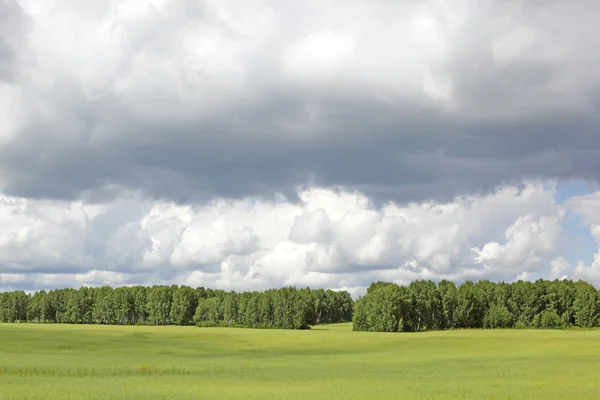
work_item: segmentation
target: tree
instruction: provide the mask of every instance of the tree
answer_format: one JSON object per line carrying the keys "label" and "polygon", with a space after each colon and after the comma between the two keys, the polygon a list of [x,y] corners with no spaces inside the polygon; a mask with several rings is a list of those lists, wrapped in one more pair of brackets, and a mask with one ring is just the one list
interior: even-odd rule
{"label": "tree", "polygon": [[467,281],[458,287],[458,301],[456,310],[457,326],[464,328],[479,328],[483,327],[483,318],[485,313],[484,304],[482,300],[482,292],[479,287],[475,285],[472,281]]}
{"label": "tree", "polygon": [[174,291],[173,296],[170,313],[170,318],[173,323],[177,325],[188,325],[193,323],[194,315],[198,305],[198,298],[195,291],[190,287],[186,286],[182,286]]}
{"label": "tree", "polygon": [[170,316],[172,297],[172,289],[168,286],[154,286],[149,289],[146,308],[148,313],[148,320],[157,325],[165,325],[170,323]]}
{"label": "tree", "polygon": [[66,302],[65,319],[71,323],[92,323],[93,317],[92,318],[94,303],[94,290],[87,287],[81,287],[80,289],[74,292],[67,298]]}
{"label": "tree", "polygon": [[75,295],[76,290],[69,288],[60,289],[49,292],[49,300],[51,304],[50,307],[52,313],[50,316],[49,320],[59,323],[68,323],[70,320],[70,316],[67,312],[67,305],[71,297]]}
{"label": "tree", "polygon": [[12,322],[27,321],[27,313],[29,298],[22,290],[5,293],[1,293],[0,300],[0,321],[5,322]]}
{"label": "tree", "polygon": [[259,302],[261,297],[261,293],[253,293],[248,300],[245,310],[245,318],[246,326],[253,328],[257,328],[259,326],[260,318]]}
{"label": "tree", "polygon": [[144,321],[148,320],[147,302],[148,302],[147,298],[148,288],[143,286],[136,286],[131,289],[132,291],[133,309],[134,319],[133,323]]}
{"label": "tree", "polygon": [[113,289],[109,286],[104,286],[99,288],[95,289],[94,293],[95,302],[92,311],[92,319],[98,324],[113,324],[116,320],[116,316],[113,298]]}
{"label": "tree", "polygon": [[114,313],[115,323],[122,325],[133,324],[135,320],[135,312],[134,291],[128,287],[119,287],[112,292],[112,296]]}
{"label": "tree", "polygon": [[564,322],[558,314],[555,309],[548,308],[540,313],[535,315],[533,322],[533,326],[537,328],[552,329],[561,328],[565,326]]}
{"label": "tree", "polygon": [[442,329],[454,328],[458,326],[458,323],[456,314],[456,310],[458,303],[458,290],[455,284],[446,280],[442,280],[437,287],[440,294],[442,302]]}
{"label": "tree", "polygon": [[582,327],[591,327],[600,325],[600,294],[591,284],[583,282],[539,280],[535,282],[497,283],[482,281],[475,283],[468,281],[457,287],[449,281],[441,281],[436,287],[435,283],[428,281],[416,281],[409,284],[408,288],[385,282],[376,282],[368,288],[366,294],[358,298],[354,306],[353,329],[371,331],[418,331],[427,329],[466,328],[496,328],[529,327],[557,329],[575,324]]}
{"label": "tree", "polygon": [[203,324],[209,321],[210,305],[210,301],[207,299],[200,299],[197,307],[195,312],[194,321],[198,324]]}
{"label": "tree", "polygon": [[434,282],[421,280],[412,282],[409,286],[413,300],[413,310],[416,320],[415,330],[441,329],[443,318],[443,302],[440,294]]}
{"label": "tree", "polygon": [[238,309],[238,295],[234,292],[230,292],[225,295],[223,302],[223,319],[226,325],[231,326],[236,325],[237,321]]}
{"label": "tree", "polygon": [[293,292],[294,302],[293,329],[307,329],[316,324],[316,317],[314,299],[310,291],[307,287],[306,289],[294,290]]}
{"label": "tree", "polygon": [[418,325],[418,313],[415,313],[412,307],[412,299],[413,295],[407,288],[392,284],[378,284],[375,286],[371,286],[365,295],[358,299],[355,305],[353,324],[353,330],[360,330],[386,332],[411,331]]}
{"label": "tree", "polygon": [[[30,300],[28,304],[27,311],[27,321],[34,322],[45,322],[45,316],[44,309],[45,301],[46,293],[43,289],[41,291],[34,293]],[[0,300],[2,295],[0,294]]]}
{"label": "tree", "polygon": [[509,328],[513,327],[514,321],[514,316],[504,304],[495,303],[491,305],[491,306],[487,311],[484,318],[484,328]]}
{"label": "tree", "polygon": [[598,324],[599,303],[598,292],[593,286],[583,282],[579,282],[578,285],[575,299],[573,305],[575,324],[580,327],[588,328],[597,326]]}

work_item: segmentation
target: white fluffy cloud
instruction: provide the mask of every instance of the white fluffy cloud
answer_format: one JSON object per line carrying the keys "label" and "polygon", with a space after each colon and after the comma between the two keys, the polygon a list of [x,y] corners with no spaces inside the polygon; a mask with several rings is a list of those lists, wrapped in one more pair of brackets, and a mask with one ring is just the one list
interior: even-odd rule
{"label": "white fluffy cloud", "polygon": [[3,228],[0,238],[0,286],[41,287],[63,285],[173,282],[242,289],[297,285],[323,286],[360,290],[374,280],[382,279],[403,282],[417,278],[458,280],[486,278],[511,280],[522,274],[543,273],[560,250],[563,209],[555,202],[553,187],[532,183],[519,187],[503,187],[488,195],[464,196],[447,203],[428,202],[399,205],[391,202],[377,208],[362,193],[315,188],[299,191],[300,202],[292,203],[281,198],[270,201],[247,198],[239,200],[217,200],[201,206],[184,206],[169,202],[153,202],[132,194],[104,204],[86,204],[82,202],[28,200],[5,196],[0,200],[0,224]]}
{"label": "white fluffy cloud", "polygon": [[592,263],[588,266],[583,262],[578,262],[574,267],[570,266],[573,270],[573,277],[576,279],[582,279],[600,286],[600,191],[584,196],[580,196],[569,199],[567,206],[575,213],[580,215],[589,226],[592,235],[598,246],[598,252],[594,254]]}

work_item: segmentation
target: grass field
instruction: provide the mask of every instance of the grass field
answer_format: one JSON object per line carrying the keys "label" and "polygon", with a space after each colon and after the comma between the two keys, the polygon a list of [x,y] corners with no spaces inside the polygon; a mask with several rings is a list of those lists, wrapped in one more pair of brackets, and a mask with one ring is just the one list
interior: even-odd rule
{"label": "grass field", "polygon": [[460,331],[402,334],[352,332],[349,324],[325,326],[308,331],[290,331],[180,327],[139,327],[0,324],[0,399],[351,399],[600,399],[600,330],[530,331]]}

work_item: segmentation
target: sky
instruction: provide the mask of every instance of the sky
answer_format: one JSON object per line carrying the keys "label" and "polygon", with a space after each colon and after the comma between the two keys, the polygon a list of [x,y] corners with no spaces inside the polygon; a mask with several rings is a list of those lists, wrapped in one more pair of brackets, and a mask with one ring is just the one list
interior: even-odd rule
{"label": "sky", "polygon": [[290,285],[343,289],[359,296],[372,281],[383,280],[404,284],[417,279],[481,280],[584,279],[600,287],[600,95],[599,2],[592,0],[353,0],[242,0],[95,0],[0,0],[0,290],[33,290],[88,285],[181,284],[239,290],[259,290]]}

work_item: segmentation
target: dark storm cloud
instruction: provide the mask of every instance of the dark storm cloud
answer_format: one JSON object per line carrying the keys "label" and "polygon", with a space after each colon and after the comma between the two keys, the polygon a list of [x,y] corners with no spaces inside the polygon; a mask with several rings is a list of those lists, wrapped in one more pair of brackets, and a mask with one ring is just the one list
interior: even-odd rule
{"label": "dark storm cloud", "polygon": [[[20,77],[11,87],[26,93],[19,104],[26,115],[0,147],[0,189],[9,194],[29,197],[94,198],[110,195],[109,186],[143,190],[147,196],[197,202],[215,196],[235,197],[283,192],[292,196],[297,185],[310,184],[353,187],[379,199],[416,200],[427,198],[446,198],[463,192],[485,190],[503,182],[532,178],[599,178],[600,130],[597,89],[600,54],[592,45],[599,29],[591,16],[598,7],[595,2],[537,1],[517,10],[512,2],[468,2],[452,11],[431,3],[392,5],[385,2],[360,5],[362,14],[338,8],[330,10],[286,5],[254,12],[265,17],[261,24],[250,25],[240,13],[215,4],[186,8],[173,2],[155,6],[152,14],[140,9],[128,16],[104,14],[117,38],[100,36],[103,8],[73,11],[94,22],[87,31],[70,20],[63,22],[67,32],[82,34],[68,54],[45,52],[56,43],[43,41],[44,21],[58,18],[57,13],[34,17],[33,46],[18,49],[0,43],[0,66],[13,65],[19,52],[32,54]],[[337,32],[354,40],[353,57],[313,61],[311,45],[292,47],[315,32]],[[418,81],[427,75],[436,81],[443,94],[424,89]],[[4,24],[3,41],[23,24]],[[194,48],[210,47],[208,56],[194,59]],[[388,24],[380,35],[374,28],[386,20]],[[329,54],[343,45],[339,44],[322,50]],[[5,1],[2,7],[12,12],[15,6]],[[418,27],[415,38],[405,25]],[[87,51],[86,43],[93,47],[97,53]],[[201,42],[215,36],[215,42]],[[160,30],[152,25],[160,20]]]}

